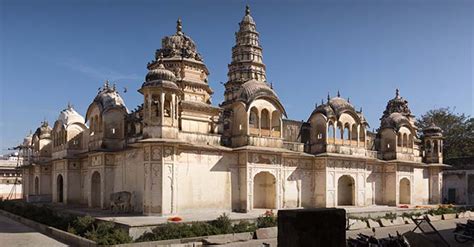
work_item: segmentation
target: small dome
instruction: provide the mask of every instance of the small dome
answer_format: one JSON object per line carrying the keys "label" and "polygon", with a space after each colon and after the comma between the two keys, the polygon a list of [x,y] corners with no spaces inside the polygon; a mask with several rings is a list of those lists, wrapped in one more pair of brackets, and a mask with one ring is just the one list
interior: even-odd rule
{"label": "small dome", "polygon": [[390,128],[398,131],[398,129],[404,125],[411,126],[409,119],[401,113],[395,112],[384,118],[383,117],[381,124],[381,128]]}
{"label": "small dome", "polygon": [[68,107],[60,112],[59,116],[57,120],[64,126],[67,126],[74,123],[79,123],[84,124],[85,122],[84,118],[70,105],[68,105]]}
{"label": "small dome", "polygon": [[401,97],[398,89],[396,89],[396,93],[395,97],[388,102],[385,110],[383,113],[382,119],[386,117],[395,112],[401,113],[402,114],[406,116],[410,116],[411,112],[408,106],[408,101]]}
{"label": "small dome", "polygon": [[241,22],[241,24],[245,24],[249,23],[251,24],[255,24],[255,23],[252,16],[250,14],[250,8],[247,4],[245,12],[245,16],[243,18]]}
{"label": "small dome", "polygon": [[351,104],[345,99],[338,96],[339,97],[334,97],[329,100],[328,103],[337,115],[340,115],[343,111],[348,110],[354,112],[355,112],[355,110],[352,104]]}
{"label": "small dome", "polygon": [[186,35],[182,32],[182,24],[180,19],[178,19],[177,24],[177,30],[176,34],[169,36],[164,37],[162,40],[162,48],[157,51],[155,56],[157,60],[161,55],[165,58],[174,58],[172,57],[195,59],[193,60],[202,61],[202,57],[197,51],[196,45],[194,41],[190,37]]}
{"label": "small dome", "polygon": [[240,98],[247,102],[251,101],[256,98],[262,96],[266,96],[278,99],[277,95],[276,94],[273,89],[271,89],[269,85],[265,82],[259,81],[253,79],[248,81],[243,84],[242,85],[240,92]]}
{"label": "small dome", "polygon": [[176,84],[176,77],[173,72],[165,68],[162,62],[162,61],[161,57],[158,61],[159,64],[158,67],[149,70],[148,74],[146,76],[145,81],[142,86],[142,87],[153,86],[159,86],[167,88],[179,90],[179,88]]}
{"label": "small dome", "polygon": [[52,128],[49,125],[47,121],[43,121],[40,127],[36,130],[34,135],[38,136],[40,140],[41,139],[50,139],[51,137]]}
{"label": "small dome", "polygon": [[94,102],[98,103],[101,108],[101,112],[108,110],[108,109],[117,107],[119,108],[123,108],[128,112],[126,109],[125,104],[122,98],[117,91],[114,84],[111,88],[108,81],[106,81],[104,85],[100,90],[94,100]]}
{"label": "small dome", "polygon": [[316,107],[316,108],[311,115],[318,113],[320,113],[327,117],[328,118],[335,118],[336,116],[336,115],[333,109],[327,104],[322,104]]}
{"label": "small dome", "polygon": [[423,129],[423,132],[424,136],[435,137],[442,137],[442,129],[434,124],[435,123],[431,122],[430,126],[427,127]]}
{"label": "small dome", "polygon": [[23,141],[22,145],[25,146],[30,146],[32,142],[33,137],[32,133],[29,133],[23,140]]}

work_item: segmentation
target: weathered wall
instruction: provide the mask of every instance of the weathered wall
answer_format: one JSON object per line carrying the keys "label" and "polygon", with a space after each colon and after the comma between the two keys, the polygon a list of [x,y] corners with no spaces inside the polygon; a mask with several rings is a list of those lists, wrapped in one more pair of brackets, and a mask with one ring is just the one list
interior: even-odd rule
{"label": "weathered wall", "polygon": [[176,202],[178,212],[184,212],[198,210],[212,210],[216,209],[225,210],[231,210],[232,206],[231,190],[232,191],[231,175],[229,167],[237,164],[237,155],[222,152],[189,150],[180,150],[178,158],[177,171],[177,183],[175,188],[164,188],[164,190],[176,190],[177,197]]}

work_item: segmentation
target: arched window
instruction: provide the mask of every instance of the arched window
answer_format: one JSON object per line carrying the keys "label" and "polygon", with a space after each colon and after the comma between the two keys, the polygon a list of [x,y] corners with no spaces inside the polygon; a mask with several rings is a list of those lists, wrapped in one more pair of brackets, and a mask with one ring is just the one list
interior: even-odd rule
{"label": "arched window", "polygon": [[280,125],[281,123],[281,114],[277,111],[273,111],[272,114],[272,131],[280,131],[281,129]]}
{"label": "arched window", "polygon": [[433,153],[437,154],[439,152],[438,149],[438,142],[439,141],[435,140],[433,146]]}
{"label": "arched window", "polygon": [[346,140],[350,140],[350,129],[349,124],[346,124],[344,127],[343,139]]}
{"label": "arched window", "polygon": [[328,138],[335,138],[334,133],[334,124],[330,121],[328,124],[328,128],[327,132],[328,134]]}
{"label": "arched window", "polygon": [[344,135],[344,129],[342,125],[342,123],[338,123],[338,127],[339,133],[340,134],[336,135],[337,140],[338,139],[343,139]]}
{"label": "arched window", "polygon": [[406,133],[404,133],[403,136],[403,147],[408,147],[408,138]]}
{"label": "arched window", "polygon": [[270,129],[270,118],[269,111],[267,109],[263,109],[261,113],[261,129]]}
{"label": "arched window", "polygon": [[252,128],[257,128],[259,127],[258,110],[254,107],[252,107],[250,112],[249,119],[249,127]]}
{"label": "arched window", "polygon": [[357,130],[357,126],[358,125],[354,124],[352,126],[351,137],[353,138],[350,138],[354,141],[357,141],[357,132],[358,134]]}
{"label": "arched window", "polygon": [[165,96],[164,109],[164,116],[166,117],[170,117],[172,116],[171,107],[172,102],[171,97],[171,95],[167,95]]}
{"label": "arched window", "polygon": [[402,133],[399,132],[397,136],[397,145],[398,147],[402,147],[403,142]]}
{"label": "arched window", "polygon": [[365,129],[363,125],[360,125],[359,134],[359,141],[361,142],[365,142]]}
{"label": "arched window", "polygon": [[409,148],[413,148],[413,135],[411,134],[409,134],[408,139],[408,146]]}

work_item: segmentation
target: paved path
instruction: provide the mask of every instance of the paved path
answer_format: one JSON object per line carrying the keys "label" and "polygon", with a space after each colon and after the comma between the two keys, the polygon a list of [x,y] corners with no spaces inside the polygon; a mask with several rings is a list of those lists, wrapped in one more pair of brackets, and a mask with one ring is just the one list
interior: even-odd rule
{"label": "paved path", "polygon": [[60,246],[68,246],[36,231],[35,230],[15,221],[12,220],[4,216],[0,215],[0,246],[7,246],[11,247],[24,246],[26,247],[31,246],[45,246],[49,247]]}

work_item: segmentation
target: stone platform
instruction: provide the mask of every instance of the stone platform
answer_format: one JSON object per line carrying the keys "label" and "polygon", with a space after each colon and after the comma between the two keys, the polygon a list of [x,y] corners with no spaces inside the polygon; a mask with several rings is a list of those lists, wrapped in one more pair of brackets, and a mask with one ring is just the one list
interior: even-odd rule
{"label": "stone platform", "polygon": [[[164,216],[145,216],[138,214],[114,214],[107,210],[96,209],[80,206],[66,206],[53,204],[53,206],[60,211],[76,215],[91,215],[99,220],[108,221],[112,221],[127,230],[132,237],[136,238],[145,232],[150,231],[159,225],[167,223],[169,218],[174,217],[179,217],[182,219],[181,223],[189,223],[199,221],[212,221],[224,213],[227,213],[232,220],[236,221],[247,220],[251,222],[256,220],[260,216],[270,209],[256,209],[246,213],[241,213],[226,211],[201,211],[190,213],[176,214]],[[394,213],[401,214],[405,212],[421,212],[430,208],[422,208],[418,209],[414,207],[408,208],[400,208],[389,206],[369,206],[367,207],[338,207],[346,210],[347,215],[352,216],[365,217],[370,215],[371,217],[383,216],[387,213]],[[424,207],[429,207],[436,208],[438,205],[433,205]],[[279,210],[273,210],[273,211],[276,216]]]}

